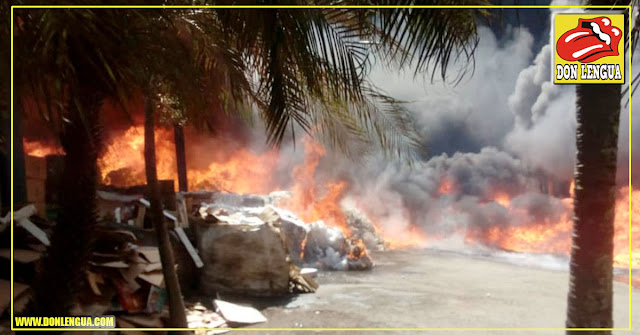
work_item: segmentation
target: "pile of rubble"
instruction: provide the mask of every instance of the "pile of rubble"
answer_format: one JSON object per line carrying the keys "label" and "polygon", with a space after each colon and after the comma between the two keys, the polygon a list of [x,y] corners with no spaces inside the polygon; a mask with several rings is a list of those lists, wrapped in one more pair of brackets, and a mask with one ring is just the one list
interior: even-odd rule
{"label": "pile of rubble", "polygon": [[[219,297],[221,293],[244,294],[254,296],[271,296],[314,292],[319,288],[314,278],[318,270],[358,270],[369,269],[374,265],[366,248],[379,248],[382,244],[371,223],[359,212],[345,211],[347,220],[352,226],[352,234],[346,236],[340,228],[328,226],[321,221],[306,223],[290,211],[277,207],[278,202],[290,194],[283,192],[275,192],[269,195],[242,195],[214,192],[188,192],[173,194],[172,185],[167,185],[172,197],[163,198],[164,217],[170,228],[181,286],[186,287],[182,277],[196,278],[199,296]],[[151,328],[164,326],[168,316],[166,304],[167,296],[159,253],[146,211],[150,204],[142,195],[144,191],[119,192],[103,190],[98,192],[98,204],[101,220],[94,236],[96,242],[83,283],[77,283],[84,290],[72,312],[76,315],[114,314],[119,327],[129,328],[140,327]],[[16,228],[14,234],[14,311],[20,313],[30,299],[29,285],[40,269],[42,257],[46,254],[54,224],[37,215],[37,206],[30,205],[14,212],[13,222]],[[258,311],[216,300],[210,309],[200,305],[189,305],[189,326],[201,328],[216,328],[245,323],[262,322]],[[9,308],[10,283],[8,277],[0,279],[2,314]],[[11,218],[9,214],[0,219],[0,234],[8,234]],[[0,256],[9,265],[11,253],[7,246],[0,250]],[[234,316],[234,311],[245,318],[241,320]]]}
{"label": "pile of rubble", "polygon": [[[117,326],[121,328],[162,328],[167,326],[168,314],[166,303],[167,296],[158,247],[141,245],[137,235],[141,232],[100,226],[95,232],[95,245],[89,263],[84,282],[77,284],[81,289],[78,300],[71,311],[71,315],[115,315]],[[14,221],[15,225],[13,258],[14,262],[14,312],[18,315],[23,312],[30,298],[30,284],[40,269],[42,260],[50,244],[49,238],[54,226],[37,215],[36,206],[30,205],[14,212]],[[187,303],[187,315],[190,328],[227,328],[267,321],[260,312],[250,307],[238,305],[220,300],[213,300],[213,308],[208,308],[198,303]],[[7,315],[10,304],[10,277],[4,278],[0,279],[0,315]],[[0,234],[4,235],[9,233],[10,213],[0,219]],[[8,265],[11,256],[10,249],[4,247],[0,252],[0,256]],[[225,329],[214,331],[198,331],[199,335],[208,335],[225,332]],[[305,282],[299,273],[290,275]]]}
{"label": "pile of rubble", "polygon": [[302,269],[349,270],[362,270],[371,268],[373,263],[362,240],[347,238],[341,229],[328,226],[321,221],[306,223],[290,211],[275,206],[286,193],[278,192],[266,196],[256,195],[241,195],[228,193],[193,192],[184,195],[199,200],[198,213],[200,220],[197,220],[200,239],[200,252],[204,262],[212,266],[204,268],[202,281],[205,292],[238,292],[262,295],[275,295],[284,294],[293,288],[294,292],[313,292],[317,286]]}
{"label": "pile of rubble", "polygon": [[[40,268],[42,255],[50,244],[49,237],[52,225],[34,214],[38,213],[35,205],[27,205],[14,213],[14,247],[13,252],[14,286],[13,296],[14,304],[14,311],[19,312],[25,308],[30,298],[30,284]],[[11,259],[10,235],[11,216],[8,212],[4,217],[0,217],[0,233],[2,237],[2,245],[0,252],[2,267],[6,269],[10,268]],[[10,274],[7,270],[0,280],[0,315],[7,313],[11,302],[11,289]]]}
{"label": "pile of rubble", "polygon": [[[117,322],[128,322],[137,326],[163,326],[162,320],[165,309],[166,294],[158,249],[154,247],[139,245],[135,234],[131,231],[101,227],[93,233],[96,241],[94,250],[91,255],[84,282],[77,285],[83,290],[71,313],[75,315],[84,315],[117,314]],[[19,314],[23,311],[30,297],[29,285],[40,270],[43,257],[50,245],[49,238],[54,228],[52,224],[38,216],[35,205],[28,205],[13,213],[15,226],[13,255],[14,267],[14,311]],[[2,233],[8,233],[7,226],[11,223],[10,214],[2,219]],[[1,249],[0,254],[7,262],[11,262],[10,249]],[[10,287],[9,278],[2,278],[1,285],[3,292]],[[8,293],[2,295],[2,312],[10,305],[4,299],[9,297]]]}

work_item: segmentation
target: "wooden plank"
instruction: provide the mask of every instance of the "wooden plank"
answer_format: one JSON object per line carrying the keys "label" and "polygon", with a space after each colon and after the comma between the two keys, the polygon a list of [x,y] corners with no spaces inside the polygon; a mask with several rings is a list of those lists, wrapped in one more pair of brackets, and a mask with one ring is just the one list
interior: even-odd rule
{"label": "wooden plank", "polygon": [[24,218],[20,220],[19,219],[18,224],[30,233],[42,243],[47,246],[49,246],[50,242],[47,235],[44,231],[34,224],[27,218]]}
{"label": "wooden plank", "polygon": [[45,157],[40,157],[25,155],[25,173],[27,178],[32,178],[41,180],[45,180],[47,176],[47,168],[46,161]]}
{"label": "wooden plank", "polygon": [[[30,205],[25,206],[16,211],[13,212],[13,220],[17,221],[24,218],[27,218],[37,213],[37,209],[34,205],[30,204]],[[0,222],[4,223],[8,222],[12,219],[11,217],[11,213],[7,213],[4,217],[0,218]]]}
{"label": "wooden plank", "polygon": [[185,198],[182,195],[178,195],[176,200],[177,218],[176,226],[187,228],[189,227],[188,215],[187,210]]}
{"label": "wooden plank", "polygon": [[[6,310],[9,306],[11,302],[11,282],[0,278],[0,314]],[[14,282],[13,289],[13,296],[14,300],[21,296],[29,287],[29,286],[18,282]]]}
{"label": "wooden plank", "polygon": [[139,247],[136,249],[147,262],[152,263],[160,263],[161,261],[159,251],[160,250],[156,247]]}
{"label": "wooden plank", "polygon": [[26,178],[27,198],[27,202],[38,203],[44,203],[46,194],[45,193],[45,179]]}
{"label": "wooden plank", "polygon": [[[25,264],[33,262],[41,258],[41,254],[35,251],[23,249],[13,249],[13,257],[14,261]],[[11,258],[11,249],[0,249],[0,257],[7,259]]]}
{"label": "wooden plank", "polygon": [[139,205],[138,208],[137,216],[135,220],[135,226],[141,229],[144,228],[144,220],[146,212],[146,209],[147,207],[143,205]]}
{"label": "wooden plank", "polygon": [[193,246],[189,239],[188,238],[182,227],[175,227],[174,229],[176,232],[179,238],[183,244],[193,260],[195,264],[198,268],[203,268],[204,264],[197,251]]}
{"label": "wooden plank", "polygon": [[139,274],[138,277],[139,278],[155,286],[160,287],[164,287],[164,280],[163,271],[161,270],[155,270],[157,271],[148,272]]}

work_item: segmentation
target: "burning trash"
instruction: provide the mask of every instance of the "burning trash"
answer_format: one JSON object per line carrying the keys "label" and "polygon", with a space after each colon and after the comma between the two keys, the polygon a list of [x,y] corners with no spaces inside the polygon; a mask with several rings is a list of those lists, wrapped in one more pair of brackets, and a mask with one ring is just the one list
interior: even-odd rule
{"label": "burning trash", "polygon": [[[84,278],[78,285],[81,291],[71,311],[71,315],[116,315],[116,325],[121,328],[162,328],[168,325],[167,295],[158,247],[143,245],[145,231],[132,228],[118,228],[103,224],[95,232],[95,243]],[[31,289],[29,285],[40,270],[43,256],[48,250],[53,224],[39,217],[35,205],[28,205],[13,213],[14,224],[23,229],[16,229],[13,255],[15,275],[13,302],[14,311],[19,314],[24,313],[31,296]],[[220,300],[213,300],[214,310],[197,303],[190,302],[187,306],[188,327],[199,328],[226,328],[256,323],[265,322],[266,318],[254,308]],[[312,292],[318,287],[309,274],[302,273],[296,266],[286,269],[285,276],[292,278],[292,286],[295,290],[302,291],[303,287],[308,287],[307,292]],[[7,314],[10,304],[10,282],[4,279],[0,279],[0,290],[3,294],[0,304],[0,314]],[[0,217],[0,233],[6,233],[11,222],[9,213],[6,217]],[[9,262],[11,258],[9,249],[0,249],[0,260]],[[226,332],[226,329],[196,332],[200,334],[213,334]],[[115,197],[110,197],[110,201],[115,201]],[[178,268],[185,264],[177,264]]]}
{"label": "burning trash", "polygon": [[211,203],[202,203],[198,210],[201,219],[199,223],[201,252],[205,266],[202,280],[205,292],[237,292],[258,295],[281,295],[290,292],[313,292],[318,287],[310,276],[300,271],[300,268],[316,268],[328,270],[363,270],[372,268],[373,263],[362,241],[349,239],[338,227],[328,227],[322,220],[307,224],[290,211],[275,206],[280,194],[276,193],[268,196],[252,195],[239,195],[228,193],[211,193]]}

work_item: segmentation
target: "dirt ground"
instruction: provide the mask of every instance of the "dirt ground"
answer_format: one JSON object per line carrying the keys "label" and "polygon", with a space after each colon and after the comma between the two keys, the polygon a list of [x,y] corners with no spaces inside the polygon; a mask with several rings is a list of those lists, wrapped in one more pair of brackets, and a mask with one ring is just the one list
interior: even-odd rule
{"label": "dirt ground", "polygon": [[[569,277],[567,272],[546,270],[513,265],[501,262],[429,250],[413,250],[409,251],[391,251],[375,254],[376,267],[372,271],[362,272],[321,272],[317,278],[321,288],[315,293],[300,295],[294,298],[277,301],[253,301],[254,306],[262,309],[269,321],[252,328],[563,328]],[[616,282],[614,286],[615,302],[615,327],[626,328],[629,321],[629,288],[624,283]],[[474,331],[473,334],[565,334],[561,331]],[[237,330],[231,334],[291,334],[296,332],[272,330],[262,331]],[[640,316],[632,320],[633,331],[618,331],[613,334],[640,334]],[[632,308],[640,306],[640,290],[632,288],[631,297]],[[452,334],[468,334],[468,331],[449,331],[437,333]],[[321,333],[354,334],[342,330]],[[318,330],[304,333],[320,333]],[[405,330],[404,334],[415,333]],[[376,333],[368,330],[367,334]]]}

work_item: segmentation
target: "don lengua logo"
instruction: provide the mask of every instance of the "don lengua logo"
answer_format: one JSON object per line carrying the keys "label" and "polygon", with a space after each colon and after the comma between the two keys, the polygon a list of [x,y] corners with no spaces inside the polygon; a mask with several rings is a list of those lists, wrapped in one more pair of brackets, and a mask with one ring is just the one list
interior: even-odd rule
{"label": "don lengua logo", "polygon": [[554,83],[561,84],[608,83],[624,83],[624,14],[610,14],[606,15],[598,14],[571,14],[555,14],[554,23]]}

